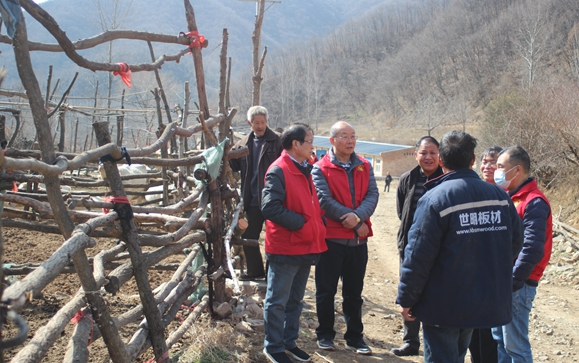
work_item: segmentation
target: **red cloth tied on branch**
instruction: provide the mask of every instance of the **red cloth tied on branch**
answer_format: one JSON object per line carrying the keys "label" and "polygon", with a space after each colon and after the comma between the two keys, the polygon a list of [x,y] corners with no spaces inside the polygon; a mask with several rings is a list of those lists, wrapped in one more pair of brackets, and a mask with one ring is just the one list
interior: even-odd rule
{"label": "red cloth tied on branch", "polygon": [[182,32],[179,34],[185,36],[189,38],[190,39],[190,43],[187,47],[192,48],[196,47],[199,48],[203,48],[207,47],[208,42],[207,42],[205,37],[196,30],[195,31],[191,31],[186,33]]}
{"label": "red cloth tied on branch", "polygon": [[149,360],[144,363],[156,363],[165,361],[169,356],[169,354],[167,350],[159,359],[152,358]]}
{"label": "red cloth tied on branch", "polygon": [[131,85],[131,80],[132,72],[127,64],[128,63],[123,62],[121,63],[117,63],[118,66],[119,64],[120,70],[118,71],[114,71],[113,74],[115,76],[120,75],[121,79],[130,89]]}
{"label": "red cloth tied on branch", "polygon": [[[119,196],[115,197],[107,197],[103,200],[107,203],[122,204],[131,204],[129,200],[126,196]],[[106,208],[102,208],[103,212],[103,213],[108,214],[108,213],[110,210]]]}
{"label": "red cloth tied on branch", "polygon": [[[93,326],[94,324],[94,320],[90,312],[90,310],[86,309],[81,309],[81,310],[76,313],[76,314],[71,320],[72,323],[77,324],[84,318],[86,318],[90,321]],[[92,343],[93,337],[93,329],[91,328],[89,339],[87,346],[88,346]]]}

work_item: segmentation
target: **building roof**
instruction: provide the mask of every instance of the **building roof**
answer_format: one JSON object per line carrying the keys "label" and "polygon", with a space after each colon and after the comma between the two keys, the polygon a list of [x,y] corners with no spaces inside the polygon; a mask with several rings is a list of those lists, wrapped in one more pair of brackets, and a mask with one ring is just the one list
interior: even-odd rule
{"label": "building roof", "polygon": [[[381,153],[393,151],[410,148],[414,146],[406,145],[401,145],[385,143],[381,143],[364,141],[358,140],[356,143],[356,153],[361,154],[374,155],[379,156]],[[326,148],[328,149],[332,146],[330,142],[329,137],[318,136],[314,136],[314,140],[313,145],[316,147]]]}

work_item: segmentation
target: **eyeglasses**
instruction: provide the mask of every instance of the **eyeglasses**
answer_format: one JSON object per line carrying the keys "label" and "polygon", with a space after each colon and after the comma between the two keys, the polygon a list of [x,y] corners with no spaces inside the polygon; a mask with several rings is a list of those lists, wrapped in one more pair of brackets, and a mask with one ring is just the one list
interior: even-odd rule
{"label": "eyeglasses", "polygon": [[350,136],[340,135],[342,136],[337,136],[334,138],[341,140],[350,140],[354,141],[358,139],[358,136]]}
{"label": "eyeglasses", "polygon": [[313,141],[315,140],[305,140],[301,143],[306,143],[313,144]]}

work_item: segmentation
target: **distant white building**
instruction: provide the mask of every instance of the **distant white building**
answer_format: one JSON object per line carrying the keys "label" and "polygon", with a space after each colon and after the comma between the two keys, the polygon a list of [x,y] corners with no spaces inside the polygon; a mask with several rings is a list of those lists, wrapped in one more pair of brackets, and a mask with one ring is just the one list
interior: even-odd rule
{"label": "distant white building", "polygon": [[[356,143],[355,153],[367,159],[373,165],[375,177],[384,177],[388,171],[394,177],[398,177],[403,173],[411,169],[417,165],[414,155],[414,146],[363,141],[359,139]],[[332,146],[328,137],[320,136],[314,136],[314,141],[313,143],[317,157],[319,158],[327,153]]]}

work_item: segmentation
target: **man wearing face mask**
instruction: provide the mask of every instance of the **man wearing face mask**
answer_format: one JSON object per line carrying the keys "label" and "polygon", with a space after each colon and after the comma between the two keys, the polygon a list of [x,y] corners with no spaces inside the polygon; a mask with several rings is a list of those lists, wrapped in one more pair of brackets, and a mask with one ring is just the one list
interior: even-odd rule
{"label": "man wearing face mask", "polygon": [[524,230],[523,246],[514,263],[513,270],[513,318],[512,322],[501,327],[493,328],[493,335],[498,343],[498,358],[499,363],[511,362],[516,363],[532,363],[533,359],[528,334],[529,317],[538,284],[549,261],[552,249],[552,215],[549,201],[539,189],[534,178],[530,177],[530,158],[526,150],[518,145],[506,149],[499,154],[494,179],[497,185],[507,190],[516,207],[518,213],[523,222]]}

